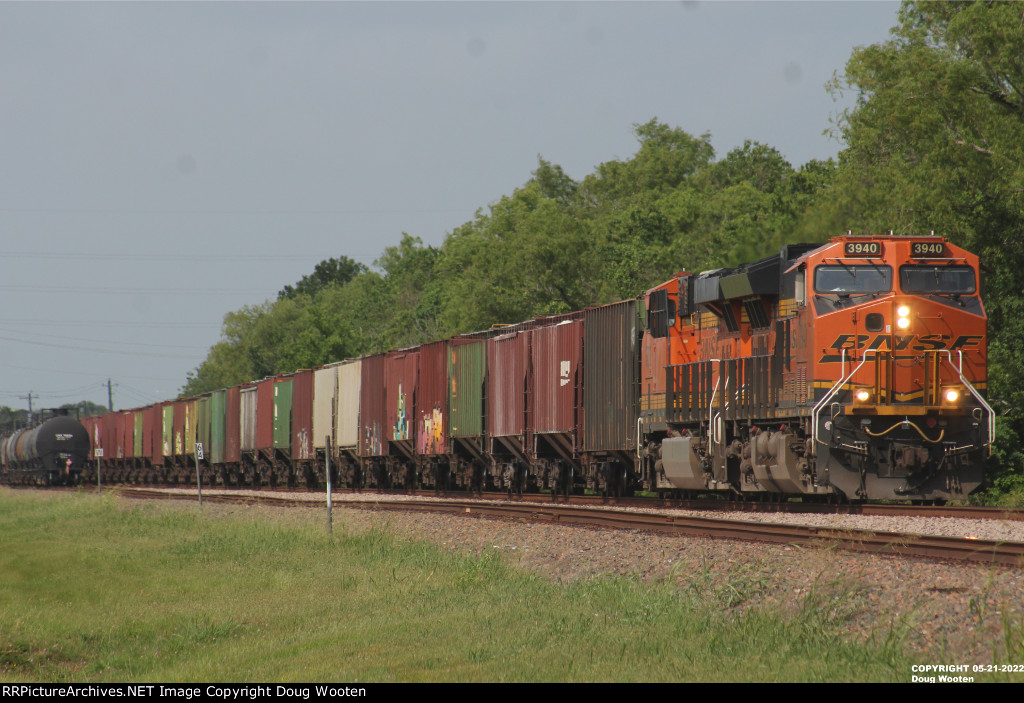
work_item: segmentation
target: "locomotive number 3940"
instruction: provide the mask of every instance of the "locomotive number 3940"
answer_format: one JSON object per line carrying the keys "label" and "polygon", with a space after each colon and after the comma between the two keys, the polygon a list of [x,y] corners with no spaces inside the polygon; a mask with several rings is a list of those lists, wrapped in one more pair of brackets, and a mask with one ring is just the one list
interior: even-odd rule
{"label": "locomotive number 3940", "polygon": [[866,241],[862,242],[846,242],[844,254],[849,257],[855,256],[868,257],[878,257],[882,255],[881,243],[876,241]]}
{"label": "locomotive number 3940", "polygon": [[940,242],[913,242],[911,245],[911,256],[945,256],[946,252],[944,243]]}

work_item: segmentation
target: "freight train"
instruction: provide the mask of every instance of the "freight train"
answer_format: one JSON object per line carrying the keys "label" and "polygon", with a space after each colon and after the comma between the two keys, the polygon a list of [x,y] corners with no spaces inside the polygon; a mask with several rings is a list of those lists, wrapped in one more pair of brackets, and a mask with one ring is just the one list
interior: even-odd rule
{"label": "freight train", "polygon": [[981,484],[994,435],[994,414],[986,399],[987,336],[977,257],[940,237],[844,236],[823,244],[785,245],[778,254],[753,263],[695,274],[683,271],[637,298],[276,376],[205,394],[84,420],[106,481],[194,482],[197,465],[206,484],[322,484],[329,465],[334,479],[354,487],[422,487],[566,492],[588,490],[617,495],[642,490],[679,494],[716,492],[755,498],[801,496],[824,499],[933,501],[964,497]]}

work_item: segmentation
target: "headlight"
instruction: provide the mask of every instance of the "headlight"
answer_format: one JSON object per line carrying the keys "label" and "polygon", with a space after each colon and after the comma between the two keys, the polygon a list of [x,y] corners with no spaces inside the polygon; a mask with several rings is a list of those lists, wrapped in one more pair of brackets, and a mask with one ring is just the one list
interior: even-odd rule
{"label": "headlight", "polygon": [[872,393],[869,389],[865,388],[859,388],[854,390],[854,398],[856,403],[860,404],[864,404],[869,403],[872,397]]}
{"label": "headlight", "polygon": [[905,330],[909,328],[910,324],[910,320],[909,316],[911,311],[908,305],[900,305],[897,309],[897,316],[896,324],[899,330]]}
{"label": "headlight", "polygon": [[958,403],[961,397],[961,389],[958,387],[943,387],[941,392],[943,404],[947,404],[950,405]]}

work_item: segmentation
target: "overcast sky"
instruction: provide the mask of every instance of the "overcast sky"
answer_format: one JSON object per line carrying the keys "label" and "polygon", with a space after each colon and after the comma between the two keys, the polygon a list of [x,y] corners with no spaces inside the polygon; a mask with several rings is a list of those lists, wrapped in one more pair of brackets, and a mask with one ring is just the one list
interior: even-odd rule
{"label": "overcast sky", "polygon": [[84,399],[107,403],[106,379],[112,379],[115,408],[130,408],[173,397],[218,337],[224,313],[271,298],[330,256],[346,255],[369,265],[405,231],[434,246],[475,212],[527,182],[540,154],[580,180],[603,161],[631,158],[637,146],[631,127],[655,118],[694,134],[709,132],[719,157],[749,138],[776,147],[794,165],[834,156],[842,146],[822,133],[853,96],[837,103],[823,86],[845,64],[853,48],[886,40],[898,8],[893,2],[451,2],[234,2],[112,3],[0,2],[0,405],[25,408],[31,390],[35,409]]}

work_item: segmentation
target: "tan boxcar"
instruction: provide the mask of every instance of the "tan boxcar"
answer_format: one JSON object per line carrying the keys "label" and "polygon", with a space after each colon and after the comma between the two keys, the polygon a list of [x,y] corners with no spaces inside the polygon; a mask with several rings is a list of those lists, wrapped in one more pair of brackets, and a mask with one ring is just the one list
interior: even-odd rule
{"label": "tan boxcar", "polygon": [[336,441],[338,447],[349,449],[356,447],[359,441],[360,433],[360,403],[362,376],[362,359],[343,362],[338,368],[338,387],[336,411]]}
{"label": "tan boxcar", "polygon": [[315,450],[325,450],[327,436],[331,438],[332,444],[336,445],[334,408],[338,389],[338,369],[340,362],[320,367],[314,370],[313,397],[313,446]]}

